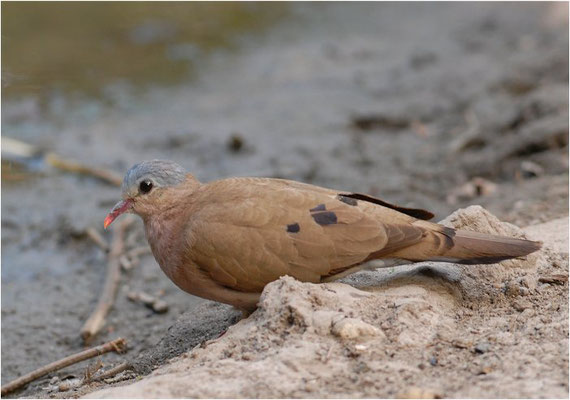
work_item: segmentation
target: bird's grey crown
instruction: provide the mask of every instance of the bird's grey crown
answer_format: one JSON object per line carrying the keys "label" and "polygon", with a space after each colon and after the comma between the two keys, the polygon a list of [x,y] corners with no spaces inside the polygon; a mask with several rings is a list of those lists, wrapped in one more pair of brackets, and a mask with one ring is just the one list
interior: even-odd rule
{"label": "bird's grey crown", "polygon": [[178,185],[185,180],[186,171],[179,165],[171,161],[161,160],[151,160],[149,161],[144,161],[133,166],[128,170],[123,180],[122,189],[123,193],[126,193],[130,190],[138,189],[140,182],[146,179],[151,180],[155,186],[161,187]]}

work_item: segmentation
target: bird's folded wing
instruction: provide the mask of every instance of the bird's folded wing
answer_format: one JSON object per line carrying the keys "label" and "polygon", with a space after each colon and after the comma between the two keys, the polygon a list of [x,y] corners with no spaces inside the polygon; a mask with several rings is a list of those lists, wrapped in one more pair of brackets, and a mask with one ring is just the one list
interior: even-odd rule
{"label": "bird's folded wing", "polygon": [[335,191],[311,190],[310,186],[291,187],[281,181],[263,182],[252,181],[233,188],[229,186],[213,188],[204,196],[198,212],[193,218],[187,233],[191,237],[189,253],[193,261],[219,284],[238,290],[252,292],[260,292],[267,283],[287,274],[303,281],[320,282],[322,278],[339,273],[364,261],[373,253],[381,254],[417,243],[422,238],[423,230],[411,224],[410,218],[399,219],[393,211],[377,205],[362,201],[356,202],[342,200]]}

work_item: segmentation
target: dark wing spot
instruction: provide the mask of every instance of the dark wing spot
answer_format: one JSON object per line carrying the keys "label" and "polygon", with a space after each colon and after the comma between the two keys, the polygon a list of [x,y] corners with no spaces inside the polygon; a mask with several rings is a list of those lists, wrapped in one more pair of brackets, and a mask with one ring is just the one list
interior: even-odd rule
{"label": "dark wing spot", "polygon": [[320,204],[315,207],[309,210],[311,212],[321,211],[325,211],[326,209],[325,204]]}
{"label": "dark wing spot", "polygon": [[330,211],[327,211],[323,212],[313,213],[312,216],[316,223],[320,225],[327,225],[336,224],[337,222],[337,217],[335,213]]}
{"label": "dark wing spot", "polygon": [[389,203],[377,198],[370,196],[362,194],[356,193],[342,193],[341,196],[364,201],[380,205],[397,211],[421,220],[429,220],[433,218],[434,214],[428,211],[420,209],[415,209],[402,207]]}
{"label": "dark wing spot", "polygon": [[337,198],[339,200],[342,202],[352,206],[357,206],[358,203],[356,199],[352,198],[342,195],[338,195]]}
{"label": "dark wing spot", "polygon": [[300,226],[298,223],[294,223],[292,224],[288,224],[287,227],[287,232],[290,233],[296,233],[300,231]]}

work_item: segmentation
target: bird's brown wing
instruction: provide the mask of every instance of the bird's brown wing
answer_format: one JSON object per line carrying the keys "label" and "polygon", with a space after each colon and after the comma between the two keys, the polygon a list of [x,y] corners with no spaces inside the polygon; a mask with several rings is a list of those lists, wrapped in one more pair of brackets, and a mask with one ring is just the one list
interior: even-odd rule
{"label": "bird's brown wing", "polygon": [[281,180],[241,178],[215,182],[204,187],[195,206],[196,212],[188,228],[189,253],[193,261],[219,284],[241,291],[260,292],[267,283],[287,274],[303,281],[319,282],[322,278],[336,274],[365,261],[373,253],[390,252],[416,243],[422,239],[423,229],[412,225],[413,218],[390,209],[364,201],[354,201],[343,198],[335,191]]}

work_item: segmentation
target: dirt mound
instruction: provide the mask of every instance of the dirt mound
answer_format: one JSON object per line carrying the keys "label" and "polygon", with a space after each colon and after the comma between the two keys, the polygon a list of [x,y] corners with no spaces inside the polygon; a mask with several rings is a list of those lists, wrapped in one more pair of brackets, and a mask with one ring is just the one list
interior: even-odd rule
{"label": "dirt mound", "polygon": [[[229,328],[221,338],[206,342],[185,353],[136,383],[91,393],[90,398],[133,397],[413,397],[568,397],[568,298],[563,276],[568,277],[568,256],[555,251],[547,243],[541,251],[524,259],[485,266],[462,266],[453,264],[425,263],[394,269],[360,273],[344,280],[357,287],[338,282],[318,285],[299,282],[286,276],[265,287],[257,312]],[[442,222],[449,225],[492,233],[523,237],[526,233],[513,225],[503,223],[479,206],[455,212]],[[552,229],[551,223],[531,229],[534,235],[540,236],[543,228]]]}

